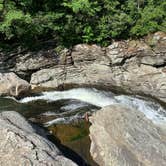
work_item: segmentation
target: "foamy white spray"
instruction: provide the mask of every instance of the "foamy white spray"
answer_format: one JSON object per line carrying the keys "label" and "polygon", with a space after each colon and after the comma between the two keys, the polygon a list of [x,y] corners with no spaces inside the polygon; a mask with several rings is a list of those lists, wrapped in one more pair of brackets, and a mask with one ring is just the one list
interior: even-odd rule
{"label": "foamy white spray", "polygon": [[[77,89],[73,89],[65,91],[61,91],[45,92],[42,93],[41,96],[27,97],[24,98],[19,101],[21,103],[26,103],[38,100],[44,100],[52,102],[50,101],[56,101],[64,99],[74,99],[82,101],[96,106],[102,107],[115,103],[115,99],[113,97],[113,93],[111,96],[111,93],[105,93],[102,91],[101,91],[94,89],[83,88],[79,88]],[[110,97],[107,95],[110,94]]]}
{"label": "foamy white spray", "polygon": [[121,96],[115,96],[115,97],[118,101],[120,103],[132,109],[134,108],[135,109],[145,114],[148,119],[152,120],[155,124],[159,124],[164,125],[166,126],[166,110],[165,110],[158,104],[151,101],[146,101],[142,99],[132,97],[124,95],[119,95]]}
{"label": "foamy white spray", "polygon": [[[79,89],[74,89],[65,91],[61,91],[45,92],[42,93],[41,96],[30,97],[26,97],[17,102],[24,103],[26,103],[38,100],[45,100],[50,102],[65,99],[74,99],[78,100],[97,106],[102,107],[114,104],[116,104],[120,103],[128,107],[133,108],[144,113],[148,119],[151,119],[154,123],[164,125],[166,125],[166,110],[163,109],[160,105],[155,103],[151,101],[146,101],[142,99],[137,98],[124,95],[115,96],[113,93],[108,93],[94,89],[84,88],[77,88]],[[51,121],[53,122],[48,122],[47,125],[50,125],[58,121],[56,120]]]}

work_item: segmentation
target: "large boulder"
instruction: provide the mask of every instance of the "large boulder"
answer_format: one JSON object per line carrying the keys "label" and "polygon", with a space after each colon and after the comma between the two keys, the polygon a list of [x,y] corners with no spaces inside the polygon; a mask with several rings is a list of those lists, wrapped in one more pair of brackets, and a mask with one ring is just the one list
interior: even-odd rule
{"label": "large boulder", "polygon": [[166,162],[166,132],[165,128],[160,128],[152,123],[152,122],[144,116],[144,114],[135,110],[132,110],[120,105],[109,106],[104,108],[93,115],[90,119],[92,125],[90,128],[91,147],[90,150],[94,160],[100,165],[105,166],[140,166],[138,165],[147,166],[165,166]]}
{"label": "large boulder", "polygon": [[0,73],[0,96],[3,95],[19,96],[23,94],[28,92],[30,88],[30,84],[26,81],[20,78],[15,74],[11,72],[12,73]]}
{"label": "large boulder", "polygon": [[11,166],[26,165],[43,166],[47,165],[54,166],[75,166],[77,165],[70,160],[64,157],[54,144],[53,144],[49,141],[43,137],[37,134],[30,124],[21,116],[18,113],[10,111],[11,112],[4,112],[0,113],[0,165],[3,166]]}

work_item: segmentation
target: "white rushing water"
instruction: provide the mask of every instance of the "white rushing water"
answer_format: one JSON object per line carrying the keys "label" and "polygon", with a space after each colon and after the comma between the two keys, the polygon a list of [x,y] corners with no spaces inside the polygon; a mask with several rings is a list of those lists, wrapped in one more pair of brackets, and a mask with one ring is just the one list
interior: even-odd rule
{"label": "white rushing water", "polygon": [[52,101],[56,101],[64,99],[74,99],[82,101],[96,106],[102,107],[115,103],[115,99],[113,98],[113,94],[111,93],[105,93],[104,91],[100,91],[95,89],[81,88],[77,88],[79,89],[73,89],[65,91],[61,91],[45,92],[42,93],[41,96],[27,97],[24,98],[19,101],[21,103],[26,103],[38,100],[44,100],[52,102]]}
{"label": "white rushing water", "polygon": [[[38,100],[45,100],[51,102],[64,99],[73,99],[78,100],[100,107],[108,106],[109,105],[116,104],[120,103],[130,108],[133,108],[144,113],[148,119],[151,119],[154,123],[164,125],[162,124],[166,125],[166,110],[165,110],[158,104],[151,101],[145,101],[145,100],[129,96],[123,95],[121,95],[117,96],[110,92],[109,93],[102,91],[94,89],[84,88],[77,88],[79,89],[75,89],[64,91],[44,92],[39,96],[30,97],[26,97],[18,101],[18,102],[22,103],[26,103],[31,102]],[[48,122],[49,125],[53,123],[59,121],[57,120],[53,120],[52,122]]]}

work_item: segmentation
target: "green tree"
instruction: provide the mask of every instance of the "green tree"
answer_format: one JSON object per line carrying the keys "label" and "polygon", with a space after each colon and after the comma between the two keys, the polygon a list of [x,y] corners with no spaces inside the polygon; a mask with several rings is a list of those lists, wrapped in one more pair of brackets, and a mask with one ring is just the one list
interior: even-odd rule
{"label": "green tree", "polygon": [[163,0],[123,0],[0,0],[0,37],[1,43],[9,42],[17,42],[25,44],[29,43],[32,45],[44,40],[52,39],[59,45],[63,45],[69,47],[78,43],[95,43],[105,45],[109,44],[112,39],[126,38],[131,37],[139,37],[159,30],[166,31],[166,2]]}

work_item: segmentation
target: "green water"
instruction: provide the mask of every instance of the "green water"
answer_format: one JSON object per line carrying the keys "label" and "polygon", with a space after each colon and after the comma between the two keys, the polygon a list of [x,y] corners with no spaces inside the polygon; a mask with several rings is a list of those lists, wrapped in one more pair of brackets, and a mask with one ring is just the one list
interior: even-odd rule
{"label": "green water", "polygon": [[84,121],[80,122],[72,124],[67,124],[69,125],[64,124],[54,125],[49,127],[49,130],[53,132],[51,133],[57,137],[61,142],[64,145],[69,148],[73,150],[85,160],[85,162],[92,166],[97,166],[97,164],[93,161],[91,156],[90,153],[90,145],[89,132],[89,128],[90,124],[88,122]]}

